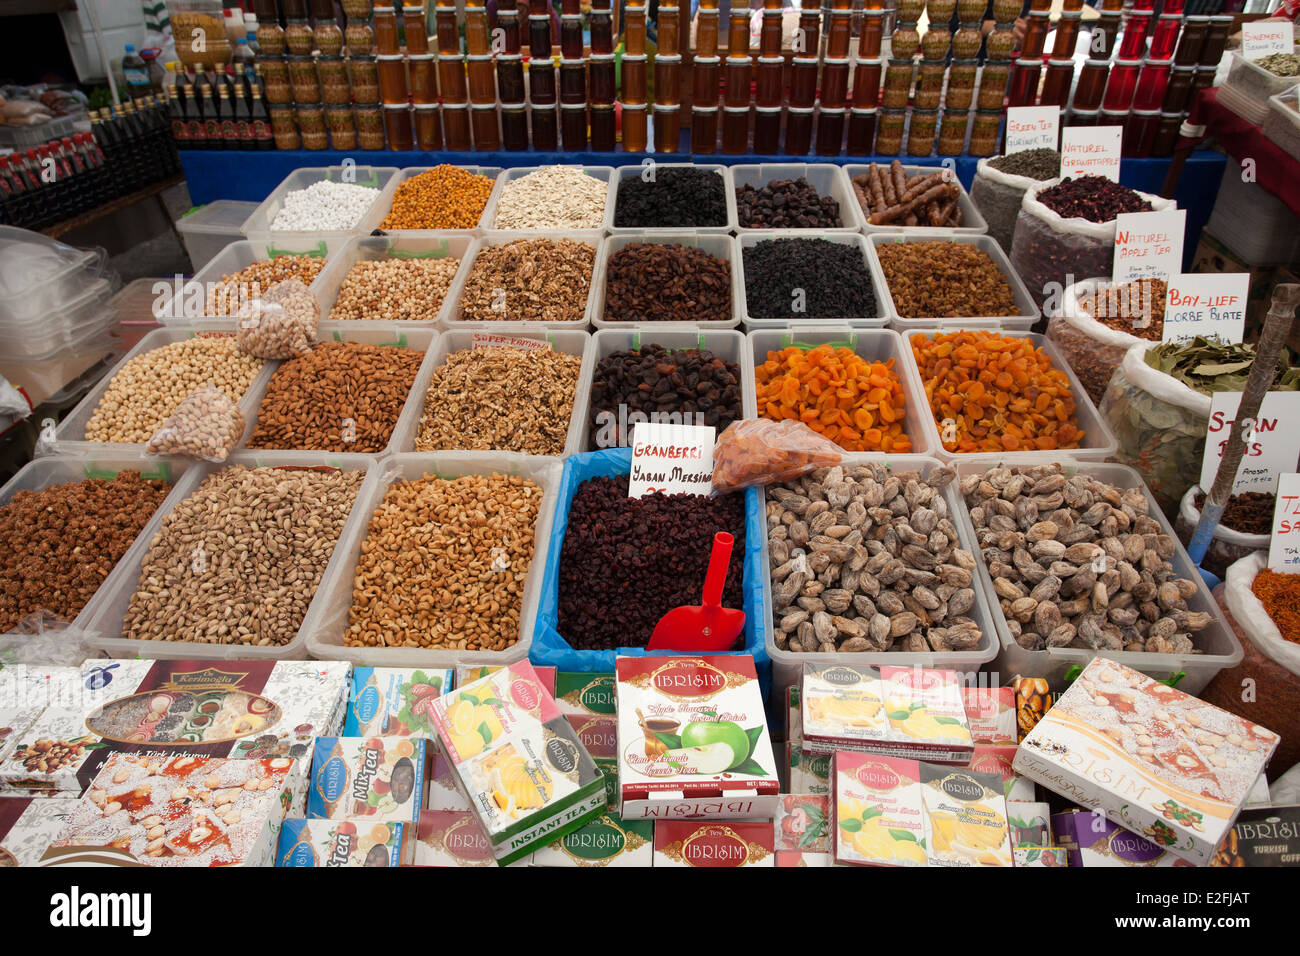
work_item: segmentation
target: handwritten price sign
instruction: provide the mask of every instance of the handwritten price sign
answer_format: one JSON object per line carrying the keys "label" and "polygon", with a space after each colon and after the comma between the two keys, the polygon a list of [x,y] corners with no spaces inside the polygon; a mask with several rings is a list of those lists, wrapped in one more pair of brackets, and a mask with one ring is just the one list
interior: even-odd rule
{"label": "handwritten price sign", "polygon": [[1293,52],[1294,42],[1294,25],[1291,21],[1268,19],[1242,24],[1242,54],[1246,60],[1253,61],[1272,54]]}
{"label": "handwritten price sign", "polygon": [[1186,210],[1173,209],[1155,212],[1121,214],[1116,217],[1116,245],[1113,263],[1113,281],[1118,285],[1135,279],[1150,278],[1168,279],[1180,273],[1184,241]]}
{"label": "handwritten price sign", "polygon": [[1288,473],[1279,477],[1273,527],[1270,545],[1268,565],[1273,571],[1295,573],[1300,571],[1300,474]]}
{"label": "handwritten price sign", "polygon": [[1041,148],[1057,150],[1060,112],[1054,105],[1044,107],[1012,107],[1007,110],[1007,120],[1005,136],[1005,151],[1007,155],[1025,150]]}
{"label": "handwritten price sign", "polygon": [[[1242,430],[1245,447],[1242,460],[1232,487],[1232,495],[1248,492],[1274,492],[1278,475],[1295,470],[1300,453],[1300,392],[1271,392],[1266,394],[1256,418],[1242,422]],[[1202,489],[1209,489],[1215,478],[1235,420],[1242,396],[1240,392],[1213,393],[1200,481]]]}
{"label": "handwritten price sign", "polygon": [[1249,288],[1249,273],[1204,274],[1198,273],[1173,276],[1169,281],[1162,338],[1164,342],[1182,342],[1198,336],[1217,339],[1226,343],[1239,343],[1243,340],[1247,297]]}
{"label": "handwritten price sign", "polygon": [[665,423],[636,423],[633,428],[631,440],[633,452],[629,480],[628,497],[639,498],[649,493],[709,495],[712,490],[713,457],[716,429],[711,426],[683,425]]}
{"label": "handwritten price sign", "polygon": [[1119,178],[1123,126],[1068,126],[1061,130],[1061,176],[1100,175],[1117,182]]}

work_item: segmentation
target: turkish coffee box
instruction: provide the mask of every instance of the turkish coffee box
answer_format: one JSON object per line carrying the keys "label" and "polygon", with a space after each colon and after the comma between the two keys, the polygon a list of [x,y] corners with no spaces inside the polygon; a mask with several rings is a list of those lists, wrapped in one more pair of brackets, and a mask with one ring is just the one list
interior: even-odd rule
{"label": "turkish coffee box", "polygon": [[348,697],[351,666],[348,662],[235,660],[223,661],[171,661],[92,659],[81,665],[73,686],[59,693],[23,733],[17,734],[0,765],[0,791],[70,795],[80,795],[112,753],[152,754],[164,757],[186,753],[243,758],[293,758],[289,789],[294,815],[305,813],[308,767],[315,737],[336,734],[342,725]]}
{"label": "turkish coffee box", "polygon": [[768,732],[763,701],[752,657],[745,655],[616,658],[618,779],[620,790],[620,816],[624,819],[748,819],[773,817],[779,786],[776,759]]}
{"label": "turkish coffee box", "polygon": [[45,866],[272,866],[293,778],[294,758],[236,759],[187,755],[161,757],[150,754],[116,752],[109,755],[42,858]]}
{"label": "turkish coffee box", "polygon": [[453,685],[453,671],[449,669],[421,669],[358,666],[353,669],[349,702],[342,735],[352,737],[387,736],[432,736],[434,732],[428,714],[434,699],[450,691]]}
{"label": "turkish coffee box", "polygon": [[399,823],[416,824],[423,805],[427,771],[427,741],[420,737],[321,737],[315,741],[306,814],[309,818],[339,820],[357,818],[369,820],[374,824]]}
{"label": "turkish coffee box", "polygon": [[741,868],[776,866],[773,822],[718,820],[703,821],[668,820],[655,822],[654,867]]}
{"label": "turkish coffee box", "polygon": [[954,671],[915,667],[879,667],[805,662],[801,690],[801,732],[805,750],[829,754],[841,749],[965,766],[973,754],[973,740],[966,713],[960,676]]}
{"label": "turkish coffee box", "polygon": [[526,858],[540,846],[550,843],[606,810],[606,789],[601,773],[533,667],[526,660],[498,669],[436,700],[432,717],[443,753],[493,849],[494,856],[502,865]]}
{"label": "turkish coffee box", "polygon": [[1207,865],[1234,822],[1279,741],[1278,734],[1106,658],[1095,658],[1026,737],[1013,761],[1016,772],[1083,806],[1099,810],[1118,824],[1196,865]]}
{"label": "turkish coffee box", "polygon": [[292,818],[285,820],[280,834],[276,866],[287,868],[340,867],[396,867],[407,861],[407,855],[413,851],[414,843],[412,823],[384,823],[365,818],[339,820]]}
{"label": "turkish coffee box", "polygon": [[1215,854],[1210,866],[1219,867],[1300,867],[1300,806],[1279,806],[1243,810]]}

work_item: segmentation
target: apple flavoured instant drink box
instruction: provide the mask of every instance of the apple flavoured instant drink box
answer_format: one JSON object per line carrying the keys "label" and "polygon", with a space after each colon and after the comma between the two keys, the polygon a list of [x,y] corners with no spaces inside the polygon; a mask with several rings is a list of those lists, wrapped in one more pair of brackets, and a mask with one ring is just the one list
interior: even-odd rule
{"label": "apple flavoured instant drink box", "polygon": [[842,749],[965,766],[971,758],[974,744],[967,720],[960,680],[957,672],[916,667],[873,667],[856,665],[804,663],[801,697],[803,749],[828,754]]}
{"label": "apple flavoured instant drink box", "polygon": [[997,776],[888,756],[841,751],[834,754],[833,845],[836,862],[862,865],[893,866],[1013,866],[1001,780]]}
{"label": "apple flavoured instant drink box", "polygon": [[774,816],[779,785],[776,762],[766,724],[763,702],[752,656],[711,656],[707,657],[618,657],[616,664],[618,713],[618,777],[621,800],[620,816],[625,820],[698,818],[749,819]]}
{"label": "apple flavoured instant drink box", "polygon": [[1194,864],[1206,865],[1226,835],[1280,739],[1277,734],[1108,659],[1095,658],[1035,726],[1018,749],[1014,765],[1016,772],[1086,807],[1097,808],[1111,820]]}
{"label": "apple flavoured instant drink box", "polygon": [[606,809],[606,789],[600,772],[530,663],[516,662],[462,686],[435,702],[433,718],[440,744],[499,862],[505,864],[529,856],[534,850],[582,826]]}

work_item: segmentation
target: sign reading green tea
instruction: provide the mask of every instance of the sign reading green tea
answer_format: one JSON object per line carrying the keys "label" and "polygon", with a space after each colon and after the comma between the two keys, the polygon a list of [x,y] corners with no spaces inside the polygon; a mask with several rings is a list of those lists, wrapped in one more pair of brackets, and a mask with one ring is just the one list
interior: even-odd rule
{"label": "sign reading green tea", "polygon": [[[1300,392],[1270,392],[1265,395],[1257,416],[1241,423],[1245,451],[1231,490],[1233,495],[1245,492],[1274,492],[1278,475],[1295,469],[1300,453],[1300,429],[1295,426],[1300,420]],[[1211,407],[1200,480],[1201,489],[1209,489],[1213,483],[1229,440],[1242,396],[1242,392],[1219,392],[1211,395]]]}
{"label": "sign reading green tea", "polygon": [[636,499],[651,493],[709,495],[712,491],[713,457],[716,429],[710,426],[639,422],[632,427],[632,454],[628,496]]}
{"label": "sign reading green tea", "polygon": [[1300,474],[1287,473],[1279,476],[1276,494],[1275,512],[1270,544],[1268,567],[1276,572],[1300,573]]}
{"label": "sign reading green tea", "polygon": [[1058,143],[1060,112],[1056,106],[1028,107],[1012,107],[1007,110],[1007,120],[1005,138],[1005,154],[1009,155],[1026,150],[1043,148],[1056,150]]}
{"label": "sign reading green tea", "polygon": [[1227,343],[1243,342],[1249,275],[1245,273],[1173,275],[1168,283],[1162,338],[1163,342],[1184,342],[1199,336]]}
{"label": "sign reading green tea", "polygon": [[1075,177],[1087,175],[1100,175],[1118,183],[1120,168],[1121,147],[1123,126],[1067,126],[1061,132],[1061,177]]}
{"label": "sign reading green tea", "polygon": [[1170,209],[1161,211],[1119,214],[1116,218],[1116,235],[1112,279],[1117,284],[1147,278],[1168,279],[1180,273],[1183,250],[1186,215],[1185,209]]}

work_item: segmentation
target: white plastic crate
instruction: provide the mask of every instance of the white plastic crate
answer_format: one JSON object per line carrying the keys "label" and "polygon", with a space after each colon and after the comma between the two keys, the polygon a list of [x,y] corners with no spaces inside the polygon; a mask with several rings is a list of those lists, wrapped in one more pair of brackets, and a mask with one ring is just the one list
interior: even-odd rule
{"label": "white plastic crate", "polygon": [[[342,239],[357,235],[365,235],[375,229],[387,210],[388,198],[394,188],[399,171],[396,167],[349,165],[302,168],[289,174],[256,209],[243,224],[242,231],[245,238],[267,240]],[[375,198],[360,218],[351,228],[338,230],[272,230],[271,226],[281,209],[286,194],[325,180],[371,187],[376,190]]]}
{"label": "white plastic crate", "polygon": [[[708,163],[663,163],[653,161],[653,170],[677,167],[688,167],[713,171],[722,179],[726,202],[727,220],[725,224],[714,226],[681,226],[647,228],[639,226],[621,227],[615,225],[615,209],[617,198],[617,187],[611,190],[608,211],[608,227],[615,235],[630,232],[642,234],[690,232],[699,235],[717,235],[734,233],[738,229],[734,190],[730,168],[724,165]],[[615,172],[614,187],[620,186],[623,181],[642,177],[652,167],[648,164],[619,166]]]}
{"label": "white plastic crate", "polygon": [[[675,329],[736,329],[741,323],[739,277],[739,253],[735,241],[731,236],[719,234],[701,234],[689,230],[677,231],[649,230],[645,231],[621,230],[615,234],[604,239],[596,276],[591,290],[590,313],[592,324],[598,329],[656,328]],[[708,320],[689,322],[636,322],[614,321],[605,318],[609,261],[616,253],[635,243],[677,245],[700,250],[728,262],[731,282],[731,317],[728,321]]]}
{"label": "white plastic crate", "polygon": [[1238,51],[1229,51],[1231,59],[1227,76],[1220,88],[1220,100],[1225,92],[1231,91],[1228,106],[1244,118],[1257,125],[1262,123],[1268,113],[1270,97],[1295,88],[1300,79],[1295,76],[1278,76],[1248,60]]}
{"label": "white plastic crate", "polygon": [[1287,91],[1270,97],[1268,113],[1263,122],[1262,127],[1264,135],[1293,157],[1300,160],[1300,109],[1297,102],[1300,85]]}
{"label": "white plastic crate", "polygon": [[[503,665],[527,658],[531,643],[562,468],[560,459],[500,452],[446,452],[392,455],[381,462],[377,481],[365,489],[365,501],[360,499],[333,556],[329,569],[303,624],[307,649],[316,659],[347,660],[357,665],[448,668],[460,665]],[[449,479],[471,474],[497,474],[520,475],[540,485],[544,492],[534,533],[534,551],[523,589],[518,642],[500,652],[410,647],[356,647],[344,645],[352,603],[355,572],[370,520],[393,482],[431,475]]]}
{"label": "white plastic crate", "polygon": [[[615,168],[610,166],[572,166],[589,176],[605,182],[607,186],[604,212],[601,226],[590,230],[569,230],[565,233],[569,238],[586,240],[589,236],[600,236],[612,227],[615,187]],[[505,231],[516,232],[546,232],[551,230],[530,230],[498,229],[495,222],[497,209],[503,190],[509,183],[535,172],[543,166],[506,168],[498,177],[481,220],[481,228],[484,233],[493,233]],[[555,165],[572,165],[568,164],[550,164]]]}
{"label": "white plastic crate", "polygon": [[459,266],[453,276],[443,301],[435,317],[427,320],[390,320],[402,327],[437,327],[446,321],[453,305],[460,282],[468,267],[469,253],[475,241],[471,230],[442,232],[424,231],[391,232],[385,235],[353,237],[334,255],[318,277],[313,289],[320,305],[322,318],[346,326],[364,328],[381,320],[347,319],[334,319],[330,317],[339,292],[351,269],[359,262],[384,260],[394,258],[427,259],[453,257],[459,260]]}
{"label": "white plastic crate", "polygon": [[[823,198],[828,197],[839,203],[840,224],[836,227],[816,227],[805,229],[782,227],[780,231],[800,235],[807,233],[816,235],[861,231],[864,225],[861,209],[842,167],[835,164],[790,163],[776,164],[738,165],[730,167],[732,198],[733,204],[737,194],[744,185],[759,189],[777,180],[804,178]],[[771,231],[771,227],[747,227],[740,223],[737,204],[736,217],[737,228],[742,234],[752,230]]]}
{"label": "white plastic crate", "polygon": [[217,200],[191,210],[176,221],[176,227],[186,248],[193,269],[198,270],[220,253],[228,244],[243,238],[242,229],[243,225],[258,207],[258,203],[229,200]]}
{"label": "white plastic crate", "polygon": [[[746,230],[736,240],[737,299],[741,317],[747,331],[762,329],[799,329],[806,326],[846,324],[856,328],[885,328],[890,316],[888,298],[883,294],[884,280],[866,239],[861,234],[845,232],[813,236],[802,232]],[[874,315],[842,318],[813,316],[799,319],[754,317],[750,314],[746,290],[744,251],[764,241],[787,239],[810,239],[819,238],[831,243],[856,247],[861,253],[872,284],[875,302]]]}
{"label": "white plastic crate", "polygon": [[1300,253],[1300,220],[1287,205],[1256,182],[1243,180],[1242,167],[1234,158],[1228,156],[1219,190],[1206,229],[1248,263],[1255,266],[1287,265],[1295,261]]}
{"label": "white plastic crate", "polygon": [[[451,165],[471,174],[486,176],[494,180],[493,190],[489,194],[484,210],[475,226],[467,229],[440,229],[436,230],[416,229],[388,229],[384,232],[394,236],[421,236],[435,234],[442,236],[472,236],[481,234],[487,227],[486,217],[496,187],[495,183],[503,171],[503,167],[463,165],[458,163]],[[397,191],[405,181],[437,167],[431,166],[420,166],[402,168],[385,200],[383,214],[376,228],[382,228],[382,222],[392,210],[393,202]]]}
{"label": "white plastic crate", "polygon": [[[952,180],[959,188],[958,207],[962,214],[963,225],[959,227],[945,227],[886,225],[870,225],[868,221],[869,215],[854,198],[854,204],[858,210],[863,230],[866,234],[899,232],[929,238],[952,234],[963,235],[983,235],[988,233],[988,224],[971,199],[969,192],[952,171]],[[948,167],[924,165],[902,165],[906,177],[943,172]],[[853,177],[868,173],[869,165],[850,164],[843,167],[843,171],[849,183],[851,192]],[[887,172],[889,164],[881,163],[882,172]]]}

